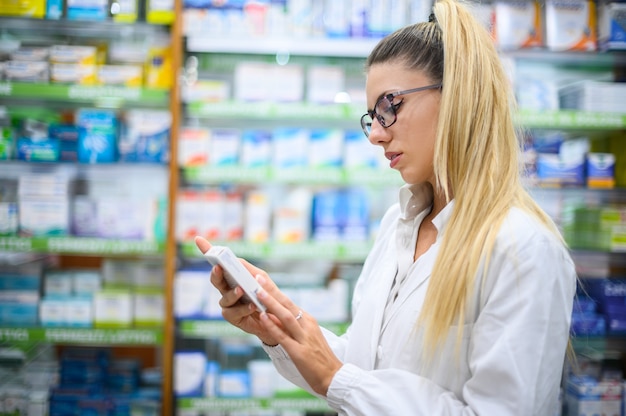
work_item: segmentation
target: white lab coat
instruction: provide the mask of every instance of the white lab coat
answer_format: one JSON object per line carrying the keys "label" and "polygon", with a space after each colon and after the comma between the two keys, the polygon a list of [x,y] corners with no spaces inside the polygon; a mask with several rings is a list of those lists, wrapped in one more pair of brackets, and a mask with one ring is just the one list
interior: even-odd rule
{"label": "white lab coat", "polygon": [[[553,416],[556,410],[576,284],[575,267],[566,249],[548,230],[519,209],[511,209],[499,233],[486,278],[477,280],[475,294],[470,299],[461,344],[457,347],[457,327],[451,328],[447,339],[434,360],[428,360],[422,356],[422,337],[415,327],[426,292],[430,275],[440,244],[439,238],[452,211],[453,201],[433,220],[439,231],[438,239],[420,259],[421,264],[412,270],[387,316],[383,318],[388,296],[396,270],[396,232],[399,219],[403,214],[398,204],[389,209],[382,221],[378,237],[364,265],[353,296],[353,320],[346,334],[339,337],[323,329],[331,348],[344,364],[333,378],[326,397],[329,405],[341,415],[413,415]],[[311,391],[281,346],[266,349],[280,373],[295,384]]]}

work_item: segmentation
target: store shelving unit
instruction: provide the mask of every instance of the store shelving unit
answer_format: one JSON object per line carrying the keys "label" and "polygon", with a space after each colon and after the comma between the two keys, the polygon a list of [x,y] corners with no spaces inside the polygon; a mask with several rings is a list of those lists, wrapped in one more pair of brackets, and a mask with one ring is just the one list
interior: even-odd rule
{"label": "store shelving unit", "polygon": [[[175,204],[169,202],[166,223],[166,240],[137,240],[63,236],[38,237],[0,236],[0,252],[33,253],[58,256],[60,267],[98,268],[104,258],[133,259],[163,259],[165,274],[164,288],[165,320],[161,327],[102,328],[60,327],[0,327],[0,346],[49,344],[61,348],[76,346],[105,347],[119,350],[123,356],[139,356],[147,360],[143,363],[160,367],[162,376],[160,409],[162,415],[172,415],[172,391],[173,321],[170,311],[173,275],[176,261],[176,245],[169,232],[173,227]],[[165,180],[165,195],[169,201],[174,201],[177,180],[176,155],[180,110],[178,88],[166,89],[138,87],[35,83],[0,81],[0,104],[17,108],[71,109],[82,107],[90,107],[120,110],[139,108],[144,109],[165,109],[171,111],[172,121],[170,138],[171,154],[170,164],[152,165],[125,163],[100,165],[88,165],[67,163],[32,163],[16,161],[0,161],[0,178],[15,178],[21,173],[70,173],[80,177],[117,174],[133,176],[143,174]],[[19,36],[22,41],[44,44],[52,38],[61,43],[74,40],[78,41],[107,40],[122,38],[149,40],[162,35],[169,36],[172,47],[172,85],[176,85],[181,61],[180,43],[181,23],[178,12],[172,24],[126,23],[107,21],[79,21],[0,17],[2,30]],[[175,1],[176,6],[179,10],[181,1]]]}

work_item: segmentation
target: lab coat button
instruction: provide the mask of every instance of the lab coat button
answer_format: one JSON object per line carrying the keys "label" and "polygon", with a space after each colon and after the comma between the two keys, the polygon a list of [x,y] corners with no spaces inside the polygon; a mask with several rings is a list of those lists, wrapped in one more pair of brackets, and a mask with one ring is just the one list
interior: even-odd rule
{"label": "lab coat button", "polygon": [[380,344],[377,348],[377,357],[379,360],[382,359],[383,354],[383,350],[381,345]]}

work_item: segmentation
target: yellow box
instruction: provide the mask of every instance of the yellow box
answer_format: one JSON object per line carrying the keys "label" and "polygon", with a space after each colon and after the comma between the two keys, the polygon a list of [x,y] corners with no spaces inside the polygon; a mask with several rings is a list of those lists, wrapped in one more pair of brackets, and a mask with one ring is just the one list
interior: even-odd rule
{"label": "yellow box", "polygon": [[0,15],[7,16],[21,16],[35,18],[44,18],[46,10],[46,0],[0,0]]}
{"label": "yellow box", "polygon": [[172,79],[173,75],[172,68],[172,52],[171,48],[168,44],[167,46],[154,46],[149,49],[145,73],[146,79],[145,86],[149,88],[168,89],[172,87]]}

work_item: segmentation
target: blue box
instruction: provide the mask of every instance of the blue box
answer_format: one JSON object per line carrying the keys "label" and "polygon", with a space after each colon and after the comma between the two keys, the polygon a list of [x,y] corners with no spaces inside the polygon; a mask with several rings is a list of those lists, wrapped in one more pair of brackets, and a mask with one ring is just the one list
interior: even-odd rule
{"label": "blue box", "polygon": [[565,162],[558,155],[552,154],[539,154],[537,161],[537,174],[540,185],[545,186],[561,187],[566,186],[583,186],[585,183],[585,172],[584,170],[585,164],[584,160],[572,162]]}
{"label": "blue box", "polygon": [[76,121],[79,128],[78,143],[78,161],[82,163],[110,163],[117,161],[117,144],[118,128],[119,122],[115,111],[91,109],[82,109],[77,111]]}
{"label": "blue box", "polygon": [[60,158],[60,144],[58,140],[53,138],[35,139],[24,137],[20,137],[17,141],[17,159],[32,162],[38,161],[45,162],[57,162]]}

